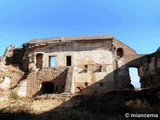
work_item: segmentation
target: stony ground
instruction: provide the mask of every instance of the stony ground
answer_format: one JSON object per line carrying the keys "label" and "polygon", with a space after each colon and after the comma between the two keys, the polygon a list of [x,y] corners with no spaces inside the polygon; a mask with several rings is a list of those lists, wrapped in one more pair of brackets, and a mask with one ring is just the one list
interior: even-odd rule
{"label": "stony ground", "polygon": [[[125,115],[127,113],[132,114],[130,113],[151,114],[156,114],[158,115],[156,119],[160,119],[160,87],[154,87],[156,88],[151,88],[143,90],[133,91],[135,90],[116,90],[108,92],[101,96],[93,96],[87,97],[89,96],[81,95],[73,96],[73,97],[66,100],[62,99],[60,96],[48,95],[44,95],[40,97],[32,98],[20,98],[15,100],[11,99],[7,100],[9,101],[0,102],[0,120],[98,120],[129,120],[133,120],[138,118],[126,118]],[[142,120],[147,120],[148,118],[139,118]],[[156,118],[149,118],[150,120],[154,119]]]}
{"label": "stony ground", "polygon": [[[62,98],[55,96],[57,95],[52,95],[55,97],[52,97],[48,95],[43,95],[43,96],[32,98],[21,98],[15,99],[9,98],[8,100],[1,102],[0,103],[0,110],[4,112],[12,112],[10,113],[19,112],[24,112],[32,114],[39,114],[49,111],[58,107],[62,107],[67,106],[67,107],[71,107],[74,105],[71,103],[67,102],[67,99],[63,100]],[[62,104],[65,102],[67,104]]]}

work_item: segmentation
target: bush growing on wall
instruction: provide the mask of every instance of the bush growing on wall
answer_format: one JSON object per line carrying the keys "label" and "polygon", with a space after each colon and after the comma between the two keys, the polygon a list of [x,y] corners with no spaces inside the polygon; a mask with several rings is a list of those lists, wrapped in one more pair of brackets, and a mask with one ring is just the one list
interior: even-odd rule
{"label": "bush growing on wall", "polygon": [[18,99],[19,97],[17,93],[18,92],[13,92],[10,94],[10,98],[14,99]]}

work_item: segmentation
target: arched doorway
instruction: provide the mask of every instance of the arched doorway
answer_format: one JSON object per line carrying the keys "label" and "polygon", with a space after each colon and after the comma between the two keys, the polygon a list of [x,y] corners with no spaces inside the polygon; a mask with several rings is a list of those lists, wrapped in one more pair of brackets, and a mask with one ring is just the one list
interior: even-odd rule
{"label": "arched doorway", "polygon": [[46,82],[42,83],[41,91],[40,89],[41,94],[53,94],[54,92],[54,83],[50,82]]}
{"label": "arched doorway", "polygon": [[138,73],[138,68],[134,67],[130,67],[129,70],[129,72],[131,83],[134,87],[135,88],[140,88],[141,87],[139,74]]}

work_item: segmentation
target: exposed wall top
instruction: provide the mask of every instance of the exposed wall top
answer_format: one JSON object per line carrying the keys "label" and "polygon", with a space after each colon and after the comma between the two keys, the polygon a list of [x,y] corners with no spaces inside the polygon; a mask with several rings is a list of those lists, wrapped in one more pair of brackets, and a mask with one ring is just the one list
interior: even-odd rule
{"label": "exposed wall top", "polygon": [[66,37],[62,37],[48,38],[38,39],[34,39],[30,40],[29,44],[31,45],[34,44],[46,44],[50,43],[63,42],[69,42],[79,40],[90,40],[105,39],[111,39],[114,37],[111,35],[97,35],[95,36],[76,36]]}

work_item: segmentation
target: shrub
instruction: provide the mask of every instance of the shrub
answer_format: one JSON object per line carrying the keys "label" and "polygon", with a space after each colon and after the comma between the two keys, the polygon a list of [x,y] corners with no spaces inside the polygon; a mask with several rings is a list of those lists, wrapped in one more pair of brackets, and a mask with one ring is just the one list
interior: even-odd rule
{"label": "shrub", "polygon": [[17,93],[18,92],[12,92],[10,96],[10,98],[14,99],[18,99],[19,97]]}

